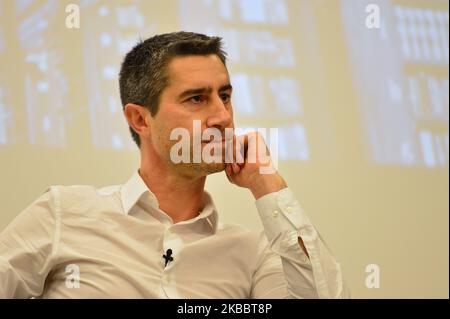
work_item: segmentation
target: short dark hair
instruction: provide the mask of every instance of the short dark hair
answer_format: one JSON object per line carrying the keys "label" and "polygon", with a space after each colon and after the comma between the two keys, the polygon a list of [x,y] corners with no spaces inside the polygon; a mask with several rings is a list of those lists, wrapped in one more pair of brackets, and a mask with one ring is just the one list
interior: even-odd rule
{"label": "short dark hair", "polygon": [[[226,64],[226,53],[222,48],[222,39],[219,37],[212,37],[202,34],[181,31],[166,34],[156,35],[144,41],[140,40],[125,57],[122,63],[119,78],[120,91],[121,101],[124,109],[126,104],[131,103],[137,104],[146,107],[154,115],[158,112],[159,100],[161,94],[165,87],[169,84],[169,80],[166,68],[171,59],[182,56],[195,55],[205,55],[214,54],[218,56],[225,66]],[[140,149],[140,138],[130,125],[129,129],[133,138]]]}

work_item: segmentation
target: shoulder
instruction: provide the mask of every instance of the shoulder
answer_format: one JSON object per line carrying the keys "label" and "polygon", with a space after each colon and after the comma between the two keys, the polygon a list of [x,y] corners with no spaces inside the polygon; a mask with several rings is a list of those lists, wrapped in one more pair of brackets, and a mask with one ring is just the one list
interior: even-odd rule
{"label": "shoulder", "polygon": [[115,185],[100,187],[100,188],[90,185],[52,185],[47,188],[44,192],[43,196],[46,196],[55,200],[63,200],[67,202],[82,200],[96,199],[104,197],[113,196],[120,192],[121,185]]}
{"label": "shoulder", "polygon": [[64,213],[68,211],[72,213],[85,213],[90,211],[101,210],[102,207],[115,206],[120,205],[120,193],[121,185],[113,185],[101,187],[97,187],[90,185],[52,185],[47,188],[42,196],[47,198],[55,210]]}

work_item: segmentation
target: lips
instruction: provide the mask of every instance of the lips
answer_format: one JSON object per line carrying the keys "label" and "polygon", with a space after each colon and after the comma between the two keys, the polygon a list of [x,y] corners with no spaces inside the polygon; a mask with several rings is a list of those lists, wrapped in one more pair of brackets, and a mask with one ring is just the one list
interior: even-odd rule
{"label": "lips", "polygon": [[214,140],[215,139],[208,141],[202,141],[202,144],[210,144],[208,143],[215,144],[220,144],[225,143],[230,141],[231,143],[232,139],[228,139]]}

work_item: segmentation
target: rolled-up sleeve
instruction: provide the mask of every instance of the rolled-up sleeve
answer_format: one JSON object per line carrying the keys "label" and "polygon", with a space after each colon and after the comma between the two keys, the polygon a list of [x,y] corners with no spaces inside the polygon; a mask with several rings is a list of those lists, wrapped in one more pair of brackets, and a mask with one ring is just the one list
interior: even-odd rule
{"label": "rolled-up sleeve", "polygon": [[[276,275],[270,276],[257,275],[258,281],[265,281],[265,283],[255,282],[253,287],[265,287],[263,291],[253,290],[253,297],[263,296],[267,298],[276,297],[299,298],[350,298],[350,294],[344,282],[340,265],[318,232],[310,221],[292,192],[289,188],[285,188],[280,191],[268,194],[256,200],[256,205],[261,218],[268,244],[264,250],[262,260],[256,273],[264,273],[268,271]],[[267,287],[271,285],[275,287],[279,287],[285,283],[287,295],[280,294],[281,288],[275,289],[278,293],[273,295],[267,294]],[[283,279],[280,279],[280,274],[274,271],[275,263],[274,254],[280,257]],[[299,237],[301,238],[308,253],[309,259],[299,244]],[[271,268],[267,269],[268,264]]]}
{"label": "rolled-up sleeve", "polygon": [[54,195],[50,187],[46,192],[19,214],[0,234],[0,298],[27,298],[40,296],[43,291],[46,278],[52,267],[54,251],[54,247],[53,243],[56,238],[56,231],[55,204]]}

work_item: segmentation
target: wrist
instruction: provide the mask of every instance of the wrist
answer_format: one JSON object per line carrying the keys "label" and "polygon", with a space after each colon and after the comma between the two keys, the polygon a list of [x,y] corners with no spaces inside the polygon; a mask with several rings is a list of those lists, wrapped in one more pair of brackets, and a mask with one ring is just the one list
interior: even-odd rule
{"label": "wrist", "polygon": [[272,174],[268,174],[260,175],[252,184],[249,188],[256,200],[265,195],[271,193],[279,191],[282,189],[287,187],[287,185],[283,178],[277,173]]}

